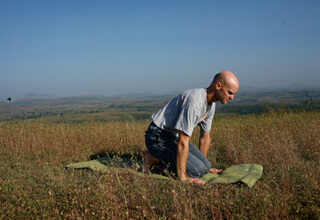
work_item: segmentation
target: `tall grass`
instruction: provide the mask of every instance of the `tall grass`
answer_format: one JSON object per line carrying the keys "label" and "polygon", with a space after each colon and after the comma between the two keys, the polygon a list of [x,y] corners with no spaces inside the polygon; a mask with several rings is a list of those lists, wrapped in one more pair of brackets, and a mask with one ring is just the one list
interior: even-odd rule
{"label": "tall grass", "polygon": [[[104,174],[83,170],[67,170],[63,167],[69,163],[87,160],[89,156],[101,152],[129,154],[140,154],[145,150],[144,133],[151,121],[123,122],[88,122],[76,124],[45,122],[41,120],[21,120],[0,123],[0,219],[144,219],[157,219],[161,218],[184,219],[294,219],[298,218],[313,219],[320,219],[320,112],[301,112],[299,113],[271,113],[259,115],[217,117],[213,122],[212,133],[212,144],[207,158],[218,168],[225,168],[231,165],[243,163],[258,163],[264,167],[264,175],[252,189],[235,185],[190,185],[177,181],[167,181],[138,176],[134,170],[112,170]],[[198,127],[191,138],[194,143],[198,142]]]}

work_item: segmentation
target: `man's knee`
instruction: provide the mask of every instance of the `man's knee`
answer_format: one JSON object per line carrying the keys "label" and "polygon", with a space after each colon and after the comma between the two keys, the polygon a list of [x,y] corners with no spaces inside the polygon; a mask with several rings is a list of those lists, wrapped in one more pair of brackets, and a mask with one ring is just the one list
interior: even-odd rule
{"label": "man's knee", "polygon": [[209,172],[210,168],[211,167],[204,166],[206,165],[202,163],[200,164],[196,164],[198,165],[192,164],[189,165],[191,166],[187,166],[187,174],[190,176],[188,177],[195,178],[200,178],[204,175]]}

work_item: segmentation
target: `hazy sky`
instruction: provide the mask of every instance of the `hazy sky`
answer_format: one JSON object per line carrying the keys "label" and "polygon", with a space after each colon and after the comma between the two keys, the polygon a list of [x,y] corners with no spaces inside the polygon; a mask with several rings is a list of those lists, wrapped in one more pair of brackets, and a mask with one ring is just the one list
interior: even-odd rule
{"label": "hazy sky", "polygon": [[78,0],[0,0],[0,101],[4,101],[7,97],[19,98],[31,92],[42,94],[53,94],[61,96],[92,95],[110,95],[143,92],[162,93],[200,87],[208,87],[214,74],[222,70],[232,70],[237,76],[241,85],[258,87],[276,85],[287,85],[297,82],[310,85],[320,84],[320,0],[275,0],[229,1],[213,0],[209,1],[183,0],[116,0],[112,1]]}

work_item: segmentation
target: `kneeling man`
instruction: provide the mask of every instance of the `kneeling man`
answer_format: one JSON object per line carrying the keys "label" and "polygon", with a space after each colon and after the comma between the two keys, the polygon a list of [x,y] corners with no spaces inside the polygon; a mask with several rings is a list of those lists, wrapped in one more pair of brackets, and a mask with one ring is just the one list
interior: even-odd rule
{"label": "kneeling man", "polygon": [[[239,88],[239,82],[233,73],[229,71],[224,71],[215,75],[214,79],[207,89],[201,88],[187,90],[173,99],[156,113],[152,115],[152,122],[146,132],[145,140],[148,151],[144,153],[145,166],[150,167],[156,164],[162,170],[167,170],[177,175],[182,182],[205,184],[205,181],[198,179],[208,172],[217,173],[221,171],[213,168],[206,157],[211,142],[210,133],[212,122],[216,107],[215,102],[218,101],[225,105],[228,101],[233,99]],[[199,149],[189,142],[194,129],[198,124],[200,128]]]}

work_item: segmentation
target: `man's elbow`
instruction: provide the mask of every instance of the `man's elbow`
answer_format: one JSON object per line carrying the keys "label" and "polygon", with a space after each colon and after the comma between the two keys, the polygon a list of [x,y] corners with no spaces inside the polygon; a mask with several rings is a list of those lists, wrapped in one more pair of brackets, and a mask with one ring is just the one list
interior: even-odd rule
{"label": "man's elbow", "polygon": [[200,139],[204,139],[211,140],[210,133],[209,132],[205,132],[200,135]]}
{"label": "man's elbow", "polygon": [[178,148],[178,150],[182,150],[188,147],[189,145],[187,141],[179,141],[177,146]]}

